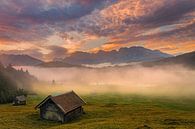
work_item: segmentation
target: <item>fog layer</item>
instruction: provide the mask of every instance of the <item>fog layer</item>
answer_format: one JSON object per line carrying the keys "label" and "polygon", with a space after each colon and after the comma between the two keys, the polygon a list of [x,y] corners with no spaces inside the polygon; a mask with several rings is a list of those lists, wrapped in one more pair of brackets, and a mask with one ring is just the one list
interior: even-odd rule
{"label": "fog layer", "polygon": [[80,93],[126,93],[150,95],[177,96],[195,96],[195,71],[179,66],[173,65],[175,66],[155,67],[143,67],[139,66],[133,67],[125,67],[121,68],[117,67],[109,68],[96,69],[84,68],[51,68],[29,67],[23,67],[24,70],[28,69],[29,73],[37,77],[41,81],[45,83],[36,84],[32,89],[36,92],[48,94],[51,93],[62,93],[67,91],[74,90]]}

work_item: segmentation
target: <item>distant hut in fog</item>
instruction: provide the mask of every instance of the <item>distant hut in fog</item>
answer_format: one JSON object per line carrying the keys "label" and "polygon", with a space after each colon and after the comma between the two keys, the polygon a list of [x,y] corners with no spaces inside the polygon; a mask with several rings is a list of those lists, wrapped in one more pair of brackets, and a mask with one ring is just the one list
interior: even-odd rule
{"label": "distant hut in fog", "polygon": [[54,80],[52,80],[52,85],[55,85],[56,83],[56,81]]}
{"label": "distant hut in fog", "polygon": [[26,105],[26,97],[23,95],[19,96],[16,96],[13,101],[13,105],[16,106],[22,105]]}
{"label": "distant hut in fog", "polygon": [[46,97],[42,102],[35,107],[35,109],[39,108],[40,110],[40,116],[43,120],[44,119],[55,121],[58,121],[64,123],[69,121],[77,117],[81,116],[84,112],[82,106],[86,104],[75,92],[72,91],[58,96],[54,96],[54,97],[50,95],[51,96]]}

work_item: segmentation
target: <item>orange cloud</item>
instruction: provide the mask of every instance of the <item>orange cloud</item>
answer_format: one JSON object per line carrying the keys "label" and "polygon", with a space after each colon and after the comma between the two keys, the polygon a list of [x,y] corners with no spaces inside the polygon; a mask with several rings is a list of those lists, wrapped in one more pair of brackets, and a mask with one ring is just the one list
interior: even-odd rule
{"label": "orange cloud", "polygon": [[[158,49],[173,54],[195,50],[194,43],[194,30],[195,24],[194,19],[195,13],[193,4],[195,0],[184,0],[186,1],[178,0],[119,0],[114,2],[113,0],[100,0],[102,1],[94,0],[59,0],[55,1],[51,0],[35,1],[31,0],[27,1],[16,1],[10,2],[6,0],[2,0],[0,7],[0,50],[8,51],[13,50],[27,50],[31,49],[36,50],[41,53],[47,55],[52,52],[46,47],[54,45],[66,48],[69,53],[77,51],[87,51],[96,52],[99,50],[103,50],[108,51],[130,46],[139,45],[152,49]],[[48,57],[51,58],[55,56],[51,55]],[[69,10],[68,13],[64,10]]]}
{"label": "orange cloud", "polygon": [[110,44],[108,43],[103,45],[102,44],[101,48],[106,51],[110,51],[111,50],[120,48],[122,45],[123,44],[111,43]]}
{"label": "orange cloud", "polygon": [[95,53],[99,51],[100,50],[109,51],[113,50],[118,49],[123,46],[122,44],[112,43],[107,43],[105,44],[104,44],[100,47],[94,48],[90,50],[90,52],[94,52]]}
{"label": "orange cloud", "polygon": [[177,54],[175,55],[182,53],[188,52],[195,51],[195,45],[194,43],[195,41],[185,41],[178,43],[179,42],[167,41],[162,41],[152,40],[154,41],[150,41],[146,43],[145,44],[144,46],[148,48],[151,48],[163,51],[164,52],[172,54]]}

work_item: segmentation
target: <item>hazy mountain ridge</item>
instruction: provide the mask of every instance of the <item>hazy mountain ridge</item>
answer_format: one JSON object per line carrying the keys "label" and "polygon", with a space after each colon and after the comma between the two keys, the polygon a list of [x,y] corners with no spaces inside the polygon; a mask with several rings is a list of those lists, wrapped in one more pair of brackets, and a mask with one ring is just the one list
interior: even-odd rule
{"label": "hazy mountain ridge", "polygon": [[52,67],[82,67],[79,65],[74,65],[60,61],[53,61],[49,62],[45,62],[38,65],[36,66],[43,67],[49,67],[47,68]]}
{"label": "hazy mountain ridge", "polygon": [[187,53],[173,57],[171,57],[163,59],[156,61],[144,63],[141,65],[146,66],[155,66],[170,65],[181,65],[192,68],[195,68],[195,51],[192,51],[194,52]]}
{"label": "hazy mountain ridge", "polygon": [[147,49],[143,47],[131,47],[129,48],[120,48],[117,52],[116,50],[110,51],[102,51],[102,50],[95,53],[79,52],[79,51],[74,53],[68,57],[63,60],[63,62],[66,62],[70,64],[92,64],[109,63],[116,64],[121,63],[140,62],[153,61],[158,60],[164,58],[171,57],[173,56],[159,51],[157,50],[153,50]]}
{"label": "hazy mountain ridge", "polygon": [[32,66],[37,65],[41,63],[42,63],[44,62],[40,60],[32,57],[28,55],[19,55],[7,54],[3,54],[1,55],[0,56],[0,61],[4,66],[8,66],[10,64],[16,66]]}
{"label": "hazy mountain ridge", "polygon": [[157,50],[152,50],[141,47],[132,47],[130,48],[122,48],[117,51],[116,50],[110,51],[100,51],[96,53],[78,52],[73,53],[72,55],[66,58],[61,61],[58,61],[44,62],[35,58],[31,57],[27,55],[0,55],[0,60],[3,60],[3,64],[4,66],[8,66],[9,64],[16,65],[30,66],[51,67],[85,67],[85,64],[94,65],[102,64],[106,63],[111,64],[112,67],[122,64],[129,65],[141,65],[149,67],[152,66],[170,65],[174,64],[185,65],[191,67],[195,67],[195,52],[192,52],[184,54],[177,56],[173,56],[162,52]]}
{"label": "hazy mountain ridge", "polygon": [[104,68],[121,67],[119,68],[126,67],[138,66],[147,67],[158,67],[167,66],[171,67],[175,65],[180,65],[184,67],[191,68],[195,69],[195,51],[193,52],[191,52],[183,54],[176,56],[165,58],[159,60],[146,62],[135,62],[116,64],[103,64],[84,65],[92,68]]}

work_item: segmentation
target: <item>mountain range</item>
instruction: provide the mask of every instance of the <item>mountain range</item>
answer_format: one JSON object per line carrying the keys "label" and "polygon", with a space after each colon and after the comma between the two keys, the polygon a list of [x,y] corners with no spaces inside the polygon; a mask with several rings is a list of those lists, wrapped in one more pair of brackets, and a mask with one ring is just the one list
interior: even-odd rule
{"label": "mountain range", "polygon": [[191,67],[195,67],[195,52],[192,52],[184,54],[177,56],[173,56],[162,52],[157,50],[152,50],[141,47],[131,47],[129,48],[122,48],[117,51],[118,50],[108,51],[100,51],[96,53],[79,52],[79,51],[73,53],[68,57],[64,59],[62,59],[58,61],[45,62],[27,55],[10,55],[4,54],[0,55],[0,61],[4,66],[8,66],[10,64],[18,66],[30,66],[51,67],[80,67],[86,64],[93,65],[105,63],[116,64],[116,65],[124,63],[130,63],[137,64],[133,62],[138,62],[142,64],[144,66],[168,65],[175,64],[180,64]]}
{"label": "mountain range", "polygon": [[50,62],[45,62],[38,65],[36,66],[43,67],[51,68],[54,67],[82,67],[80,65],[76,65],[70,64],[64,62],[58,61],[52,61]]}
{"label": "mountain range", "polygon": [[19,55],[7,54],[3,54],[1,55],[0,56],[0,61],[4,66],[8,66],[10,64],[16,66],[33,66],[37,65],[41,63],[42,63],[44,62],[40,60],[32,57],[28,55]]}
{"label": "mountain range", "polygon": [[78,51],[73,53],[69,56],[64,59],[58,59],[58,61],[45,62],[27,55],[12,55],[4,54],[0,55],[0,63],[1,61],[4,66],[6,66],[10,64],[17,66],[36,66],[38,65],[44,67],[72,67],[79,66],[85,64],[95,64],[106,63],[117,64],[121,63],[140,62],[145,62],[158,60],[163,58],[172,57],[172,55],[167,54],[157,50],[153,50],[147,49],[143,47],[131,47],[129,48],[120,48],[119,50],[107,51],[103,51],[101,50],[96,53],[91,53]]}
{"label": "mountain range", "polygon": [[172,55],[167,54],[157,50],[153,50],[147,49],[143,47],[132,47],[128,48],[124,47],[126,48],[121,48],[117,51],[118,50],[108,51],[103,51],[101,50],[96,53],[79,52],[79,51],[72,54],[68,57],[62,60],[64,62],[71,64],[81,65],[82,64],[95,64],[106,63],[117,64],[121,63],[140,62],[145,62],[159,60],[163,58],[173,57],[172,56]]}
{"label": "mountain range", "polygon": [[187,53],[173,57],[166,58],[159,60],[151,62],[147,62],[141,64],[144,66],[150,66],[148,67],[156,66],[171,65],[181,65],[191,68],[195,68],[195,51],[193,52]]}

